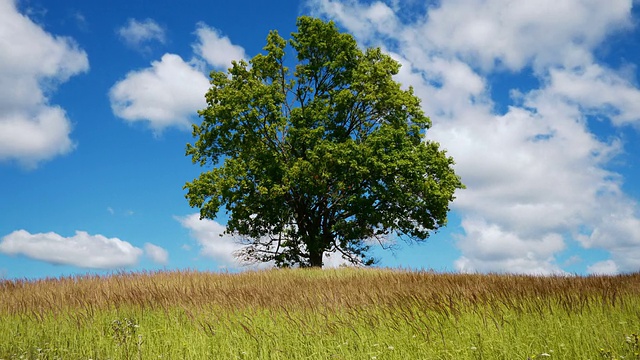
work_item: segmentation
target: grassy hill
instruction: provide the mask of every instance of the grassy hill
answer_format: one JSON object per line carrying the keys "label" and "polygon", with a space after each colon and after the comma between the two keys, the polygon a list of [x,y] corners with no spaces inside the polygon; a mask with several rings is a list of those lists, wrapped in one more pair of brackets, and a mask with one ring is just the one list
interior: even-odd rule
{"label": "grassy hill", "polygon": [[563,276],[469,275],[377,269],[347,269],[332,270],[277,270],[227,274],[192,272],[166,272],[87,276],[32,281],[16,280],[0,281],[0,359],[389,359],[640,359],[640,273],[615,276]]}

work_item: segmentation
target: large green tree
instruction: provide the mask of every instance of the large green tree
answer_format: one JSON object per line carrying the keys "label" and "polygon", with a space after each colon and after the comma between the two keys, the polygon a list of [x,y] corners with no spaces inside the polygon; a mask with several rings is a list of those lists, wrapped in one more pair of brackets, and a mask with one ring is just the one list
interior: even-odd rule
{"label": "large green tree", "polygon": [[[201,218],[215,219],[222,205],[228,214],[227,232],[239,238],[245,245],[236,255],[246,261],[273,261],[279,266],[323,266],[323,255],[336,251],[353,264],[373,264],[366,251],[375,240],[387,245],[390,238],[400,237],[410,241],[425,241],[431,232],[445,225],[449,204],[454,198],[454,191],[464,186],[452,168],[453,161],[436,143],[425,140],[425,132],[431,125],[412,89],[404,90],[393,78],[401,66],[378,48],[370,48],[363,52],[351,35],[340,32],[333,23],[309,17],[299,17],[296,31],[288,42],[275,31],[269,33],[264,54],[259,54],[249,61],[234,62],[228,72],[211,72],[211,89],[206,93],[207,108],[199,112],[203,123],[193,126],[194,144],[187,144],[187,153],[195,163],[210,168],[185,186],[190,206],[200,208]],[[294,72],[287,67],[287,55],[293,52],[297,61]]]}

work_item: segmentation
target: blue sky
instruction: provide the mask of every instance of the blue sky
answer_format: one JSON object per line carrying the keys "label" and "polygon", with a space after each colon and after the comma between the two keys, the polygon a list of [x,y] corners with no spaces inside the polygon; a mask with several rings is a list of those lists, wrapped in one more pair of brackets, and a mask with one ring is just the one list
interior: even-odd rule
{"label": "blue sky", "polygon": [[[616,273],[640,270],[640,69],[640,4],[631,0],[543,0],[539,1],[483,0],[399,1],[327,0],[223,2],[180,1],[113,1],[102,3],[73,0],[0,0],[0,278],[36,278],[88,273],[166,269],[241,270],[230,254],[238,247],[228,236],[220,236],[226,219],[201,220],[185,200],[182,186],[202,171],[184,156],[185,144],[192,141],[189,124],[199,121],[195,111],[204,107],[208,71],[225,69],[233,59],[249,59],[262,50],[268,30],[276,29],[285,36],[294,31],[297,15],[311,15],[333,20],[344,30],[354,35],[362,46],[379,46],[403,65],[396,79],[405,86],[413,86],[434,125],[426,137],[441,144],[456,161],[456,170],[468,188],[459,192],[450,212],[449,226],[420,245],[401,245],[393,252],[374,249],[381,266],[466,272],[569,273]],[[336,256],[326,259],[329,266],[341,264]]]}

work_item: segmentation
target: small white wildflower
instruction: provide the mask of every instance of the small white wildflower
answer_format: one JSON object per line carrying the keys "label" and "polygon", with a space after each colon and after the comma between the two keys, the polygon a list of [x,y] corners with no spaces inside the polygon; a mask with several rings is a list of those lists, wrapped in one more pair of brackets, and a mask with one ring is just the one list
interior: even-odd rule
{"label": "small white wildflower", "polygon": [[474,351],[477,350],[477,347],[473,346],[471,346],[470,349]]}
{"label": "small white wildflower", "polygon": [[550,357],[551,355],[547,353],[541,353],[540,356],[545,357]]}

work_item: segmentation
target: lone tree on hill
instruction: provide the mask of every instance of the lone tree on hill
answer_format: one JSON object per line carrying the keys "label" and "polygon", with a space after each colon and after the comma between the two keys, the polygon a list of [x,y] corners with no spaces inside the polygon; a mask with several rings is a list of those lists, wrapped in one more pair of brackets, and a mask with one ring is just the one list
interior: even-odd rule
{"label": "lone tree on hill", "polygon": [[[214,219],[223,204],[228,215],[227,233],[238,236],[245,245],[236,255],[243,261],[261,262],[274,261],[277,266],[322,267],[324,254],[336,252],[351,263],[369,265],[375,262],[366,253],[375,240],[385,245],[392,234],[409,241],[425,241],[431,232],[445,225],[447,213],[455,190],[464,187],[452,168],[453,161],[436,143],[424,140],[425,132],[431,125],[412,89],[405,90],[391,77],[399,72],[400,65],[377,47],[361,51],[351,35],[339,32],[334,23],[301,16],[297,21],[298,32],[287,42],[275,30],[269,33],[264,54],[259,54],[249,61],[233,62],[228,72],[211,72],[211,87],[206,95],[207,108],[199,112],[203,123],[193,126],[194,144],[188,144],[186,153],[195,163],[212,168],[184,186],[190,206],[200,208],[200,218]],[[293,72],[287,67],[285,53],[295,51],[297,64]]]}

